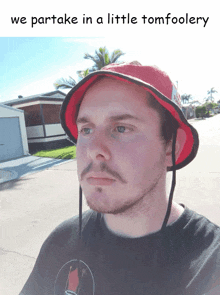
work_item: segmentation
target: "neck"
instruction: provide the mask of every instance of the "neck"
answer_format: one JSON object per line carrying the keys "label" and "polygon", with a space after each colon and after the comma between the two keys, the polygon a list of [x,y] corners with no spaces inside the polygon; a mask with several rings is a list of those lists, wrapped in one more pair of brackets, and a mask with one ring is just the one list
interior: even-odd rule
{"label": "neck", "polygon": [[[116,234],[121,236],[134,238],[141,237],[160,230],[167,210],[168,201],[165,197],[164,199],[159,201],[154,200],[154,202],[150,204],[143,206],[143,202],[139,208],[133,208],[128,212],[117,214],[104,214],[104,219],[106,224],[110,231]],[[183,212],[184,208],[176,203],[172,203],[171,213],[168,222],[170,224],[177,220]]]}

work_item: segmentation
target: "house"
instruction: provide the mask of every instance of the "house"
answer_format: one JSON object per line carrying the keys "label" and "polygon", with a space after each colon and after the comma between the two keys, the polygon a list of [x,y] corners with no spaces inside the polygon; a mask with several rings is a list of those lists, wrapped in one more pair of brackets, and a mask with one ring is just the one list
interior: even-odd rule
{"label": "house", "polygon": [[216,106],[213,110],[214,114],[216,114],[220,113],[220,105],[218,106]]}
{"label": "house", "polygon": [[188,104],[185,104],[182,106],[182,110],[184,115],[186,118],[187,119],[191,119],[196,117],[195,111],[197,106],[201,105],[202,104],[198,101],[194,101]]}
{"label": "house", "polygon": [[25,111],[17,109],[1,104],[0,105],[0,162],[9,160],[23,156],[28,155],[29,153],[27,138],[25,123],[24,112]]}
{"label": "house", "polygon": [[24,111],[25,120],[29,149],[31,153],[41,150],[55,149],[71,145],[73,144],[68,140],[66,135],[61,125],[60,120],[60,109],[66,94],[58,90],[55,91],[26,97],[19,96],[18,99],[13,100],[5,102],[5,104],[14,108]]}
{"label": "house", "polygon": [[186,118],[186,119],[190,119],[195,117],[195,107],[190,104],[185,105],[187,104],[183,105],[182,107],[182,110]]}

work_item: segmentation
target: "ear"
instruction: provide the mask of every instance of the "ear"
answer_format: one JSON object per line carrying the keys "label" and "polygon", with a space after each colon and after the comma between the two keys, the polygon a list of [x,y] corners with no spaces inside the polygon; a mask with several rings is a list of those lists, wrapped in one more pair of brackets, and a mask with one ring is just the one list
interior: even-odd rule
{"label": "ear", "polygon": [[[173,165],[172,158],[172,147],[173,139],[171,139],[166,145],[166,166],[169,167]],[[178,159],[179,156],[181,151],[181,145],[179,141],[180,140],[176,140],[175,151],[175,159]]]}

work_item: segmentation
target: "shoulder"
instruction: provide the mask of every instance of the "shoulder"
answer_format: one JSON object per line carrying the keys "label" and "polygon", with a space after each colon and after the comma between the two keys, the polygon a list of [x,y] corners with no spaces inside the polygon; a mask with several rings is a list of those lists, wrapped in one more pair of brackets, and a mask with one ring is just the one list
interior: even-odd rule
{"label": "shoulder", "polygon": [[[45,241],[42,247],[42,248],[46,248],[50,245],[54,245],[58,246],[67,245],[74,241],[77,238],[79,230],[79,217],[78,215],[73,217],[66,220],[57,226],[51,233]],[[82,213],[82,229],[84,229],[92,219],[93,217],[94,219],[97,213],[91,210],[88,210]]]}
{"label": "shoulder", "polygon": [[220,227],[214,223],[204,216],[186,207],[185,206],[185,210],[177,221],[172,224],[174,225],[170,227],[176,231],[180,229],[183,234],[192,235],[196,237],[202,237],[206,238],[210,237],[214,235],[217,239],[220,239]]}
{"label": "shoulder", "polygon": [[173,223],[168,232],[170,234],[172,245],[175,249],[175,254],[172,254],[177,261],[179,261],[181,266],[186,274],[190,276],[190,283],[188,283],[187,288],[193,292],[186,294],[195,294],[194,292],[197,288],[201,288],[206,291],[211,290],[214,288],[219,288],[220,280],[220,227],[212,222],[204,216],[186,207],[183,213],[177,221]]}
{"label": "shoulder", "polygon": [[167,229],[167,238],[171,240],[171,244],[173,242],[177,250],[178,254],[181,252],[182,257],[189,256],[201,257],[203,255],[204,259],[211,258],[220,259],[220,227],[212,222],[208,219],[202,215],[195,212],[186,207],[180,218],[169,227],[169,225]]}
{"label": "shoulder", "polygon": [[220,240],[220,227],[214,223],[204,216],[194,211],[187,208],[186,208],[184,214],[185,212],[185,220],[186,222],[184,228],[185,231],[194,235],[195,236],[200,237],[206,239],[216,240]]}
{"label": "shoulder", "polygon": [[[54,229],[45,241],[42,246],[34,267],[32,272],[21,293],[19,294],[28,294],[32,295],[41,294],[53,294],[53,288],[56,277],[58,273],[61,268],[67,261],[71,260],[74,254],[77,250],[75,246],[78,236],[79,220],[79,216],[75,216],[63,222]],[[89,210],[84,212],[82,216],[82,227],[86,227],[86,225],[92,223],[92,217],[96,217],[96,212]]]}

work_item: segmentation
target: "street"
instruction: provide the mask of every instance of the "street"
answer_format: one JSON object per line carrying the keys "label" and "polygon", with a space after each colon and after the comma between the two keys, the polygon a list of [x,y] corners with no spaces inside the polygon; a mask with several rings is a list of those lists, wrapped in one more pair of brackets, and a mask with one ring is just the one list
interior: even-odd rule
{"label": "street", "polygon": [[[220,148],[220,114],[213,117],[198,121],[192,120],[189,122],[198,130],[200,141],[200,145],[198,153],[195,159],[187,166],[177,172],[177,181],[174,198],[175,201],[182,203],[201,214],[206,216],[213,222],[220,225]],[[171,173],[169,173],[169,178],[170,180]]]}
{"label": "street", "polygon": [[[41,246],[43,242],[50,233],[59,223],[72,216],[78,214],[78,197],[79,185],[76,170],[76,160],[72,160],[67,163],[49,168],[0,185],[1,223],[1,233],[0,260],[1,267],[0,282],[0,293],[5,295],[18,294],[28,277],[32,269]],[[189,121],[199,132],[200,142],[200,146],[198,154],[194,161],[184,168],[177,172],[177,183],[174,196],[174,200],[180,203],[183,203],[190,208],[204,215],[214,222],[220,225],[220,216],[219,212],[220,204],[220,114],[204,120],[197,120],[193,119]],[[169,171],[167,191],[169,193],[172,173]],[[84,200],[83,210],[88,209]]]}

